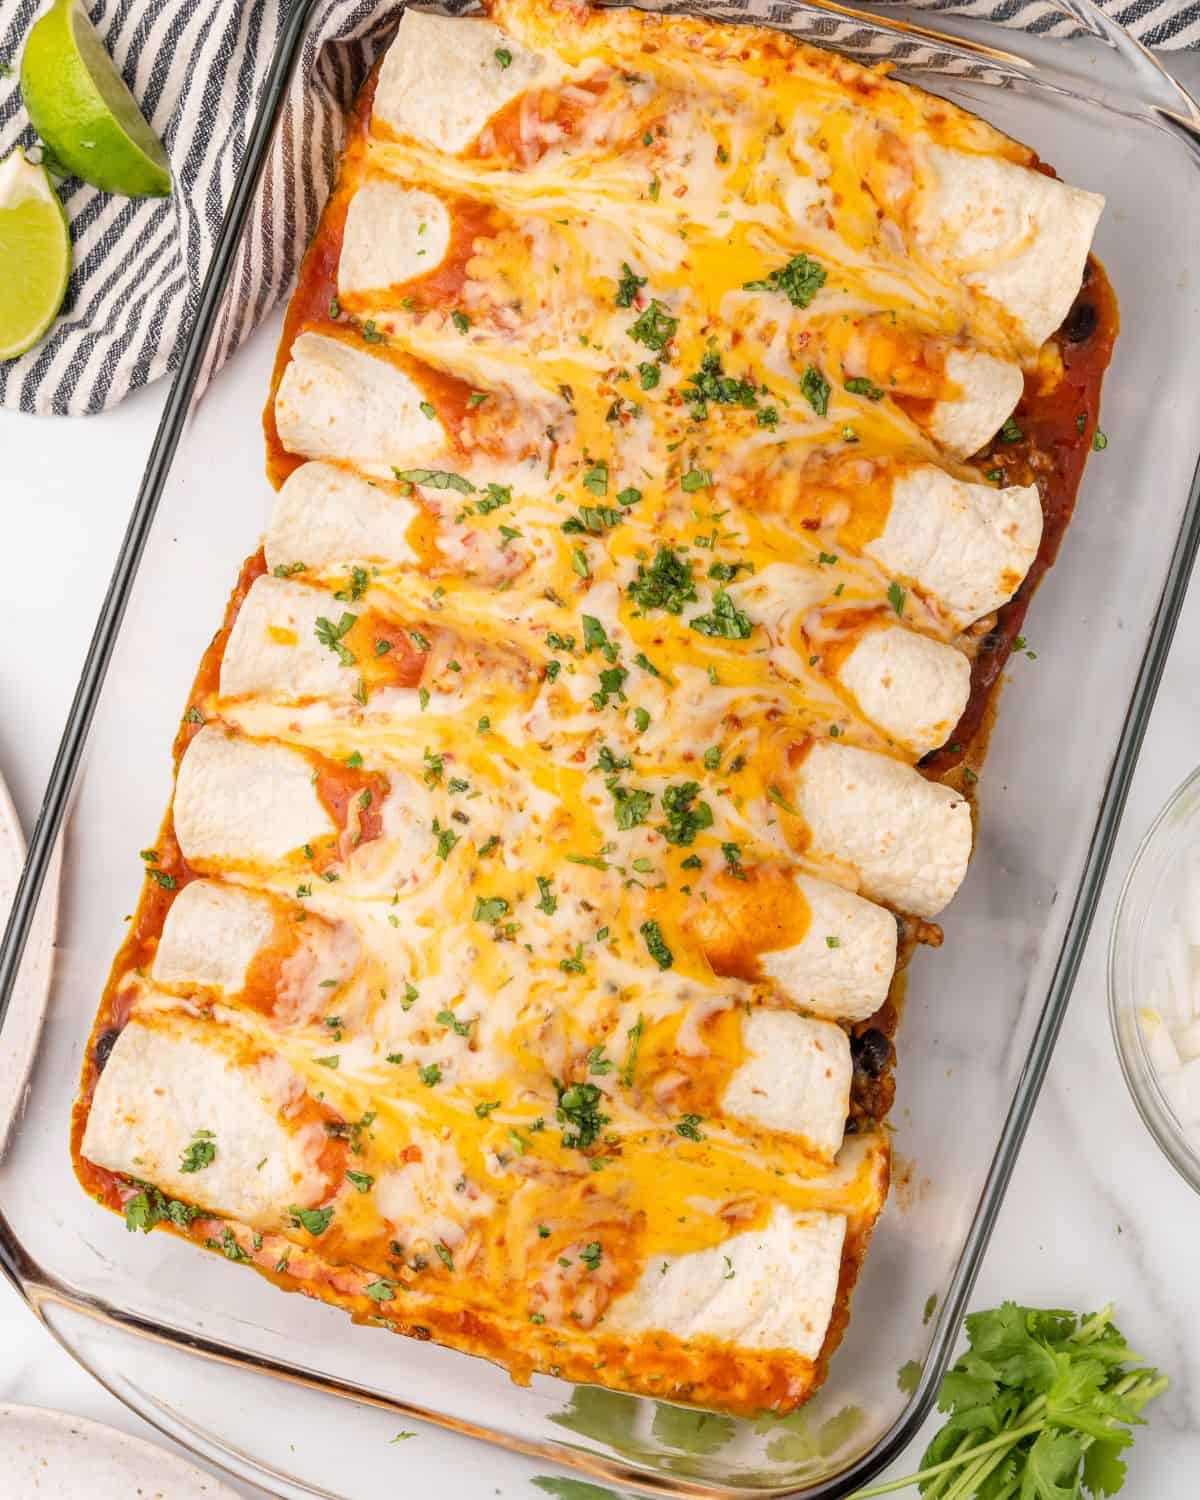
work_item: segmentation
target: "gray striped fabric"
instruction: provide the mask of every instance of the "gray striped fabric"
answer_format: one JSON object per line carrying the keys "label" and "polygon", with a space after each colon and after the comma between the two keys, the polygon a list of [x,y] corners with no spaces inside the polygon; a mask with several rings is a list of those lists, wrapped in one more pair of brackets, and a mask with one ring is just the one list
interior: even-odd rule
{"label": "gray striped fabric", "polygon": [[[169,200],[132,200],[105,195],[72,178],[60,184],[74,243],[74,268],[63,312],[45,342],[17,360],[0,363],[0,406],[36,413],[82,414],[101,411],[176,366],[265,77],[289,10],[288,0],[84,0],[91,18],[169,153],[175,190]],[[315,11],[280,132],[208,365],[218,366],[285,293],[316,223],[342,140],[342,116],[366,70],[391,32],[399,8],[395,0],[325,0]],[[0,0],[0,155],[36,144],[21,107],[16,71],[24,38],[41,7],[39,0]],[[1200,43],[1200,0],[1099,0],[1102,6],[1149,46],[1174,47]],[[985,16],[1042,33],[1078,29],[1061,8],[1042,0],[914,0],[931,10]],[[790,6],[777,0],[718,0],[714,10],[786,22]]]}

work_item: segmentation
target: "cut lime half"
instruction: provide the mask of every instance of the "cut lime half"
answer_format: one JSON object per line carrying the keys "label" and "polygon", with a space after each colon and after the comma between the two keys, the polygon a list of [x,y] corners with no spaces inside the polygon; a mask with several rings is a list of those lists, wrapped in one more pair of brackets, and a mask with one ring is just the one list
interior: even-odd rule
{"label": "cut lime half", "polygon": [[106,191],[131,196],[167,196],[171,189],[169,166],[163,146],[141,114],[138,106],[78,0],[59,0],[32,28],[21,60],[21,87],[25,107],[35,128],[58,162],[86,181]]}
{"label": "cut lime half", "polygon": [[8,360],[26,351],[45,334],[58,312],[66,292],[71,263],[71,244],[66,218],[47,170],[29,163],[19,149],[0,162],[0,360]]}

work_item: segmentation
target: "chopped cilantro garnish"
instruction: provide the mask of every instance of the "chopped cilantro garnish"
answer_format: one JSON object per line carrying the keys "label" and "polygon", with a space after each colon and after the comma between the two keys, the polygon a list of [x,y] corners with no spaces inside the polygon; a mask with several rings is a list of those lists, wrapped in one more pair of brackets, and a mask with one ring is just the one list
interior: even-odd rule
{"label": "chopped cilantro garnish", "polygon": [[176,1199],[168,1199],[155,1188],[148,1184],[139,1184],[141,1190],[125,1202],[124,1209],[125,1223],[128,1231],[148,1233],[156,1224],[165,1220],[185,1229],[200,1215],[202,1211]]}
{"label": "chopped cilantro garnish", "polygon": [[625,1061],[621,1073],[621,1081],[625,1087],[631,1087],[634,1079],[638,1051],[645,1024],[644,1016],[639,1015],[637,1021],[627,1030],[628,1044]]}
{"label": "chopped cilantro garnish", "polygon": [[450,828],[440,826],[439,820],[435,817],[432,824],[432,831],[436,840],[436,851],[439,859],[445,861],[460,840],[460,835]]}
{"label": "chopped cilantro garnish", "polygon": [[463,494],[475,493],[475,486],[465,478],[453,472],[421,468],[405,470],[393,468],[393,472],[397,480],[410,484],[432,489],[452,489]]}
{"label": "chopped cilantro garnish", "polygon": [[653,793],[642,789],[632,789],[616,784],[615,780],[609,780],[608,787],[614,803],[614,816],[618,830],[627,831],[644,823],[649,816],[653,803]]}
{"label": "chopped cilantro garnish", "polygon": [[589,1073],[600,1076],[605,1076],[613,1070],[614,1063],[606,1057],[603,1044],[597,1044],[590,1049],[587,1056],[588,1069]]}
{"label": "chopped cilantro garnish", "polygon": [[336,625],[325,616],[317,616],[314,623],[314,633],[319,642],[335,653],[343,666],[351,666],[355,664],[355,656],[343,643],[343,638],[354,625],[358,617],[345,611]]}
{"label": "chopped cilantro garnish", "polygon": [[673,954],[664,939],[658,922],[652,919],[642,923],[639,930],[645,942],[649,954],[660,970],[670,969],[673,964]]}
{"label": "chopped cilantro garnish", "polygon": [[661,365],[650,362],[641,362],[638,366],[640,388],[644,391],[652,390],[659,385],[661,377]]}
{"label": "chopped cilantro garnish", "polygon": [[875,385],[870,379],[863,377],[853,377],[845,381],[845,389],[852,394],[861,395],[874,402],[881,400],[885,393],[883,389]]}
{"label": "chopped cilantro garnish", "polygon": [[769,272],[765,278],[742,284],[745,290],[759,290],[779,293],[787,297],[794,307],[806,308],[826,281],[826,273],[821,264],[802,253],[791,259],[783,266]]}
{"label": "chopped cilantro garnish", "polygon": [[476,504],[476,509],[479,514],[484,515],[489,514],[500,507],[511,502],[512,498],[511,486],[502,486],[490,481],[486,486],[484,496]]}
{"label": "chopped cilantro garnish", "polygon": [[830,385],[816,365],[808,365],[804,371],[800,384],[801,393],[818,416],[827,416]]}
{"label": "chopped cilantro garnish", "polygon": [[637,276],[628,264],[623,261],[614,304],[619,308],[628,308],[632,306],[640,288],[646,284],[646,278]]}
{"label": "chopped cilantro garnish", "polygon": [[556,1084],[557,1099],[556,1118],[562,1126],[562,1143],[565,1148],[582,1150],[595,1143],[610,1118],[599,1109],[603,1096],[598,1086],[584,1082],[563,1086]]}
{"label": "chopped cilantro garnish", "polygon": [[451,1009],[445,1008],[438,1012],[435,1018],[437,1023],[450,1029],[457,1035],[463,1037],[469,1036],[472,1022],[460,1020]]}
{"label": "chopped cilantro garnish", "polygon": [[216,1155],[216,1148],[212,1132],[205,1130],[196,1130],[191,1142],[181,1155],[179,1170],[183,1173],[196,1173],[211,1165]]}
{"label": "chopped cilantro garnish", "polygon": [[699,490],[712,487],[713,480],[711,471],[705,468],[692,467],[680,477],[680,488],[686,493],[692,493]]}
{"label": "chopped cilantro garnish", "polygon": [[606,530],[620,525],[624,519],[624,513],[615,507],[607,506],[581,506],[578,514],[570,517],[559,526],[565,534],[583,534],[600,535]]}
{"label": "chopped cilantro garnish", "polygon": [[582,477],[582,485],[597,497],[604,497],[607,493],[609,476],[607,462],[599,461],[588,468]]}
{"label": "chopped cilantro garnish", "polygon": [[695,389],[683,391],[684,399],[690,404],[692,416],[697,420],[704,420],[707,415],[707,403],[738,406],[748,409],[754,409],[758,404],[755,385],[748,381],[727,376],[724,372],[720,355],[711,346],[702,357],[700,369],[686,378],[685,383]]}
{"label": "chopped cilantro garnish", "polygon": [[472,913],[473,920],[489,923],[497,923],[510,912],[510,903],[503,897],[480,897],[476,898]]}
{"label": "chopped cilantro garnish", "polygon": [[644,610],[661,609],[675,615],[680,615],[685,603],[694,601],[697,597],[693,582],[691,562],[672,548],[659,547],[649,568],[639,562],[637,578],[628,585],[627,592],[630,598]]}
{"label": "chopped cilantro garnish", "polygon": [[718,588],[714,596],[712,609],[709,614],[693,617],[688,623],[690,628],[705,636],[729,639],[748,639],[752,632],[752,626],[748,616],[737,608],[728,593],[722,588]]}
{"label": "chopped cilantro garnish", "polygon": [[553,879],[549,877],[537,876],[536,881],[539,893],[539,899],[536,904],[538,909],[549,915],[553,915],[557,909],[557,898],[553,891]]}
{"label": "chopped cilantro garnish", "polygon": [[714,820],[711,808],[706,802],[696,800],[701,790],[698,782],[688,781],[669,786],[662,792],[661,799],[667,822],[658,828],[670,844],[677,846],[687,846],[693,843],[697,833],[712,826]]}
{"label": "chopped cilantro garnish", "polygon": [[293,1205],[288,1211],[293,1226],[301,1227],[314,1236],[318,1236],[326,1231],[333,1217],[333,1208],[305,1209]]}
{"label": "chopped cilantro garnish", "polygon": [[652,299],[649,305],[637,320],[626,329],[629,337],[660,354],[673,337],[678,325],[678,320],[672,316],[666,305],[656,299]]}

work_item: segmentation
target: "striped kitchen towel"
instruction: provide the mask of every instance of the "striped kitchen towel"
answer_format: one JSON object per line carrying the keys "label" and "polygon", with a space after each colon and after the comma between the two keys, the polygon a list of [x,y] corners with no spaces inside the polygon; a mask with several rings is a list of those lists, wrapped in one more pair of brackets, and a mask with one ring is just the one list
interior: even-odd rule
{"label": "striped kitchen towel", "polygon": [[[74,268],[62,314],[43,343],[15,361],[0,362],[0,406],[35,413],[98,413],[176,366],[273,54],[293,0],[83,0],[105,43],[169,152],[175,189],[168,200],[134,200],[108,196],[72,178],[59,185],[74,241]],[[342,115],[396,22],[398,0],[322,0],[315,8],[281,128],[235,272],[210,368],[220,364],[286,292],[320,212],[342,141]],[[16,73],[21,48],[44,0],[0,0],[0,157],[36,141],[22,110]],[[1178,47],[1200,43],[1200,0],[1099,0],[1100,5],[1149,46]],[[1079,29],[1066,7],[1049,0],[908,0],[932,10],[986,16],[1047,35]],[[786,23],[791,7],[787,0],[715,0],[714,13]],[[442,9],[468,9],[469,0],[454,0]]]}

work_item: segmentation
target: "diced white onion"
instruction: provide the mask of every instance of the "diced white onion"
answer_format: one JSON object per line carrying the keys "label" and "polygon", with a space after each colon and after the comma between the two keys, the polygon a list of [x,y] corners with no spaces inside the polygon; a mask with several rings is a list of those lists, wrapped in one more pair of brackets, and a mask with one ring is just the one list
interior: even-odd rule
{"label": "diced white onion", "polygon": [[1146,986],[1138,1012],[1138,1019],[1149,1060],[1174,1115],[1196,1148],[1200,1151],[1200,857],[1195,858],[1182,878],[1173,882],[1173,894],[1158,944],[1149,957]]}

